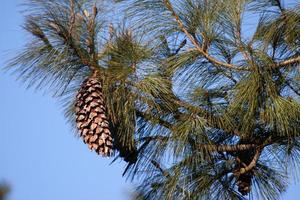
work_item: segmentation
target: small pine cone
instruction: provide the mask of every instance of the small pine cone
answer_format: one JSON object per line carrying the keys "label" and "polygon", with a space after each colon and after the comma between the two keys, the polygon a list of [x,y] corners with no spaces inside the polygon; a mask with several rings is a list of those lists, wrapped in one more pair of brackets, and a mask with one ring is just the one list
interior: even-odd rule
{"label": "small pine cone", "polygon": [[[251,192],[252,186],[253,170],[251,170],[243,174],[242,174],[237,177],[236,176],[237,180],[238,191],[244,196],[248,195]],[[239,170],[243,167],[242,163],[249,165],[253,159],[255,152],[253,149],[252,150],[242,151],[238,153],[238,157],[241,162],[237,164],[236,169]]]}
{"label": "small pine cone", "polygon": [[245,195],[249,195],[248,194],[251,190],[251,183],[252,175],[251,173],[247,173],[242,175],[238,178],[237,182],[238,190],[241,194],[245,196]]}
{"label": "small pine cone", "polygon": [[109,123],[107,119],[106,107],[104,101],[102,90],[102,85],[100,81],[93,76],[85,80],[76,97],[75,109],[77,128],[79,129],[80,135],[83,139],[84,143],[86,143],[90,149],[95,151],[99,154],[106,157],[112,155],[112,146],[113,142],[110,130],[108,125]]}

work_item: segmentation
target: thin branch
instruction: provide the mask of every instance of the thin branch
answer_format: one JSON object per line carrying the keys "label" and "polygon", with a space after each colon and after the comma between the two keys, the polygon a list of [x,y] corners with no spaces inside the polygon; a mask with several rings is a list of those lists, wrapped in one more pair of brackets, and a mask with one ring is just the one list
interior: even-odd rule
{"label": "thin branch", "polygon": [[90,55],[93,57],[93,62],[97,62],[97,56],[96,47],[95,43],[96,45],[95,39],[96,41],[95,32],[95,20],[97,16],[98,12],[97,8],[94,4],[93,9],[93,14],[90,18],[88,22],[88,26],[87,27],[89,35],[87,41],[87,47],[88,45]]}
{"label": "thin branch", "polygon": [[177,100],[175,103],[191,112],[201,116],[202,117],[203,117],[207,120],[207,124],[212,127],[214,127],[218,129],[222,129],[224,131],[229,134],[233,134],[238,136],[241,135],[240,131],[236,129],[229,129],[225,127],[222,127],[218,122],[220,119],[220,117],[215,116],[209,112],[200,108],[200,107],[195,106],[183,101]]}
{"label": "thin branch", "polygon": [[155,122],[154,121],[159,124],[169,129],[172,129],[173,125],[170,123],[158,117],[154,117],[153,115],[143,112],[142,112],[138,110],[136,110],[136,112],[137,116],[141,117],[151,122]]}
{"label": "thin branch", "polygon": [[[163,169],[162,168],[158,162],[154,160],[151,160],[151,164],[161,172],[161,174],[167,178],[170,178],[171,177],[170,173]],[[190,193],[189,192],[185,190],[177,184],[176,183],[176,188],[180,190],[184,195],[185,193],[188,194],[188,197]]]}
{"label": "thin branch", "polygon": [[79,59],[81,60],[82,64],[87,66],[93,71],[97,70],[99,67],[97,63],[95,62],[91,62],[91,59],[87,56],[85,56],[89,54],[87,52],[83,52],[83,50],[82,48],[78,48],[75,43],[74,45],[74,40],[72,36],[69,37],[69,34],[64,31],[61,26],[53,21],[49,23],[49,26],[53,28],[57,33],[64,41],[64,43],[70,46],[74,51],[74,52]]}
{"label": "thin branch", "polygon": [[231,69],[241,71],[249,71],[249,69],[245,68],[241,68],[232,64],[227,63],[220,61],[206,53],[204,49],[200,47],[194,38],[185,28],[182,22],[179,17],[174,10],[170,1],[168,0],[164,0],[166,6],[169,11],[171,12],[175,19],[178,24],[179,28],[182,30],[192,43],[199,52],[209,61],[213,64],[219,66],[225,67]]}
{"label": "thin branch", "polygon": [[236,84],[239,82],[235,79],[234,78],[231,72],[230,73],[230,74],[225,73],[227,72],[222,71],[221,73],[235,84]]}
{"label": "thin branch", "polygon": [[244,166],[246,167],[241,168],[235,172],[234,171],[235,176],[239,176],[246,173],[250,171],[257,166],[256,165],[256,164],[261,154],[261,148],[258,148],[256,151],[254,156],[252,160],[249,164],[250,165]]}
{"label": "thin branch", "polygon": [[35,22],[33,18],[29,18],[27,21],[27,25],[25,27],[26,30],[41,40],[48,48],[53,49],[54,49],[46,35],[39,25]]}
{"label": "thin branch", "polygon": [[180,44],[178,48],[177,48],[173,54],[170,55],[172,56],[177,55],[181,49],[185,46],[187,41],[186,40],[185,38]]}
{"label": "thin branch", "polygon": [[[205,149],[206,151],[213,152],[228,152],[245,151],[251,149],[257,148],[257,144],[244,144],[228,145],[224,145],[206,144],[198,144],[197,147],[201,149]],[[143,137],[139,140],[152,140],[167,141],[173,138],[166,136],[156,135],[158,136],[153,136]]]}
{"label": "thin branch", "polygon": [[281,12],[283,12],[285,9],[282,5],[280,0],[274,0],[276,3]]}
{"label": "thin branch", "polygon": [[229,152],[244,151],[258,147],[257,146],[257,144],[246,144],[228,145],[223,145],[205,144],[199,144],[198,146],[199,148],[203,148],[208,151],[212,152],[216,151],[217,152]]}
{"label": "thin branch", "polygon": [[245,166],[245,163],[244,163],[237,157],[238,162],[242,163],[243,167],[238,170],[237,169],[234,173],[234,175],[239,176],[246,173],[250,171],[254,168],[255,168],[258,160],[264,147],[268,146],[269,145],[273,144],[279,141],[280,141],[280,137],[278,138],[272,138],[272,136],[268,136],[265,141],[262,142],[256,149],[255,154],[252,160],[249,164]]}
{"label": "thin branch", "polygon": [[237,159],[235,160],[244,166],[242,167],[247,167],[247,165],[242,161],[241,160],[239,157],[234,158]]}
{"label": "thin branch", "polygon": [[253,59],[252,59],[250,54],[246,50],[244,46],[242,41],[241,30],[241,24],[240,22],[235,26],[237,26],[237,30],[234,31],[235,37],[236,37],[236,41],[235,41],[243,56],[246,60],[248,60],[249,64],[250,62],[252,66],[255,66]]}
{"label": "thin branch", "polygon": [[155,136],[148,136],[140,138],[140,140],[144,140],[148,141],[149,139],[149,141],[153,140],[166,141],[170,139],[170,137],[166,136],[157,135]]}
{"label": "thin branch", "polygon": [[165,177],[169,178],[170,176],[170,174],[166,171],[162,169],[162,168],[157,161],[153,160],[151,160],[151,164],[161,172]]}
{"label": "thin branch", "polygon": [[279,62],[273,65],[272,67],[275,68],[282,67],[293,64],[300,63],[300,56],[296,56],[298,57],[291,58],[284,61]]}
{"label": "thin branch", "polygon": [[69,35],[70,37],[73,32],[73,28],[75,23],[75,7],[74,0],[70,0],[70,12],[69,27]]}
{"label": "thin branch", "polygon": [[285,82],[290,89],[296,94],[300,96],[300,91],[295,88],[287,81],[285,81]]}

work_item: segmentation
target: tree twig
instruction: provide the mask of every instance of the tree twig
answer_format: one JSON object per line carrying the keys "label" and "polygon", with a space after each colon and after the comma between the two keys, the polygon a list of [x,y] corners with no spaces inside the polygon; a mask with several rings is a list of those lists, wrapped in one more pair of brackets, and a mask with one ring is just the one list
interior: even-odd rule
{"label": "tree twig", "polygon": [[271,66],[274,68],[282,67],[285,66],[293,64],[300,63],[300,56],[296,56],[298,57],[291,58],[280,62],[278,62]]}
{"label": "tree twig", "polygon": [[300,96],[300,90],[298,90],[292,86],[290,82],[287,80],[285,82],[288,87],[296,94]]}
{"label": "tree twig", "polygon": [[213,64],[218,66],[225,67],[229,69],[231,69],[239,71],[250,71],[249,69],[236,66],[232,64],[227,63],[220,61],[206,53],[203,48],[200,47],[194,38],[185,28],[182,22],[179,17],[174,10],[170,1],[168,0],[164,0],[164,2],[168,10],[171,12],[175,19],[178,24],[179,27],[189,39],[198,51],[209,61]]}
{"label": "tree twig", "polygon": [[69,1],[70,5],[70,12],[69,27],[69,35],[70,37],[73,32],[73,28],[75,23],[75,5],[74,0],[71,0]]}
{"label": "tree twig", "polygon": [[151,122],[152,121],[154,121],[163,126],[169,129],[172,129],[173,125],[170,123],[158,117],[154,117],[153,115],[143,112],[142,112],[138,110],[136,110],[137,117],[138,116],[139,116]]}
{"label": "tree twig", "polygon": [[53,21],[52,20],[49,24],[49,26],[53,28],[57,33],[64,41],[65,44],[70,46],[74,51],[74,52],[79,59],[81,60],[82,64],[88,66],[91,70],[92,71],[99,69],[99,67],[97,63],[92,61],[91,60],[86,51],[81,48],[76,46],[76,44],[74,44],[74,40],[72,36],[69,37],[68,31],[64,31],[61,27],[60,25]]}
{"label": "tree twig", "polygon": [[254,156],[252,160],[249,164],[250,165],[245,166],[234,172],[235,176],[239,176],[246,173],[250,171],[255,167],[258,160],[260,156],[262,148],[261,150],[261,148],[257,148]]}
{"label": "tree twig", "polygon": [[[229,145],[223,144],[225,145],[207,144],[197,144],[196,147],[203,149],[210,152],[228,152],[245,151],[251,149],[253,149],[257,147],[257,144],[243,144]],[[165,136],[157,135],[155,136],[149,136],[140,138],[140,140],[153,140],[166,141],[172,139],[171,137]]]}
{"label": "tree twig", "polygon": [[[151,164],[160,171],[161,174],[167,178],[170,178],[171,177],[170,173],[163,169],[162,168],[158,162],[154,160],[151,160]],[[181,187],[177,184],[176,183],[176,188],[180,190],[183,194],[188,194],[188,197],[190,193]]]}

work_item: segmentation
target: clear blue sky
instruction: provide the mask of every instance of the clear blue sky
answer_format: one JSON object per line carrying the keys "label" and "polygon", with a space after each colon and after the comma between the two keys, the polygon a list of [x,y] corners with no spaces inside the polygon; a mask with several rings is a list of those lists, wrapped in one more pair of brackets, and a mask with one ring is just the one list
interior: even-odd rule
{"label": "clear blue sky", "polygon": [[[26,90],[22,83],[15,81],[16,77],[0,72],[0,182],[5,179],[13,188],[8,200],[84,200],[88,199],[101,200],[127,200],[131,185],[124,180],[121,176],[124,163],[116,163],[109,165],[111,160],[102,158],[93,153],[91,153],[81,141],[75,137],[69,125],[64,117],[61,107],[56,100],[45,94],[31,90]],[[0,25],[0,68],[3,67],[6,60],[14,55],[26,41],[26,36],[24,32],[20,27],[23,21],[23,19],[20,13],[22,0],[1,0]],[[288,200],[295,200],[300,198],[300,184],[292,184],[287,193],[281,198]]]}

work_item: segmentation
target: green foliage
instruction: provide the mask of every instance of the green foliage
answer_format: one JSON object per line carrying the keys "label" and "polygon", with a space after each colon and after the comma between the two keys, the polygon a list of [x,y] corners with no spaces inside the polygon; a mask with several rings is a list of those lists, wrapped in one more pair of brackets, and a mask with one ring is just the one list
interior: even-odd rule
{"label": "green foliage", "polygon": [[[111,127],[115,133],[114,143],[116,152],[128,163],[124,173],[128,177],[139,182],[136,199],[278,199],[287,187],[288,174],[294,175],[299,166],[300,98],[299,66],[300,60],[299,47],[300,5],[285,7],[281,1],[257,0],[222,0],[218,1],[198,0],[138,0],[116,1],[111,8],[120,11],[124,17],[123,26],[119,16],[112,17],[111,10],[105,9],[106,1],[99,1],[95,8],[91,1],[41,0],[31,0],[27,5],[27,17],[24,27],[33,37],[27,46],[12,61],[9,68],[17,73],[24,83],[42,89],[49,87],[57,97],[63,97],[71,121],[74,114],[73,106],[74,94],[84,79],[94,70],[98,70],[104,85],[104,91]],[[253,33],[248,32],[247,25],[252,18],[247,15],[259,18]]]}

